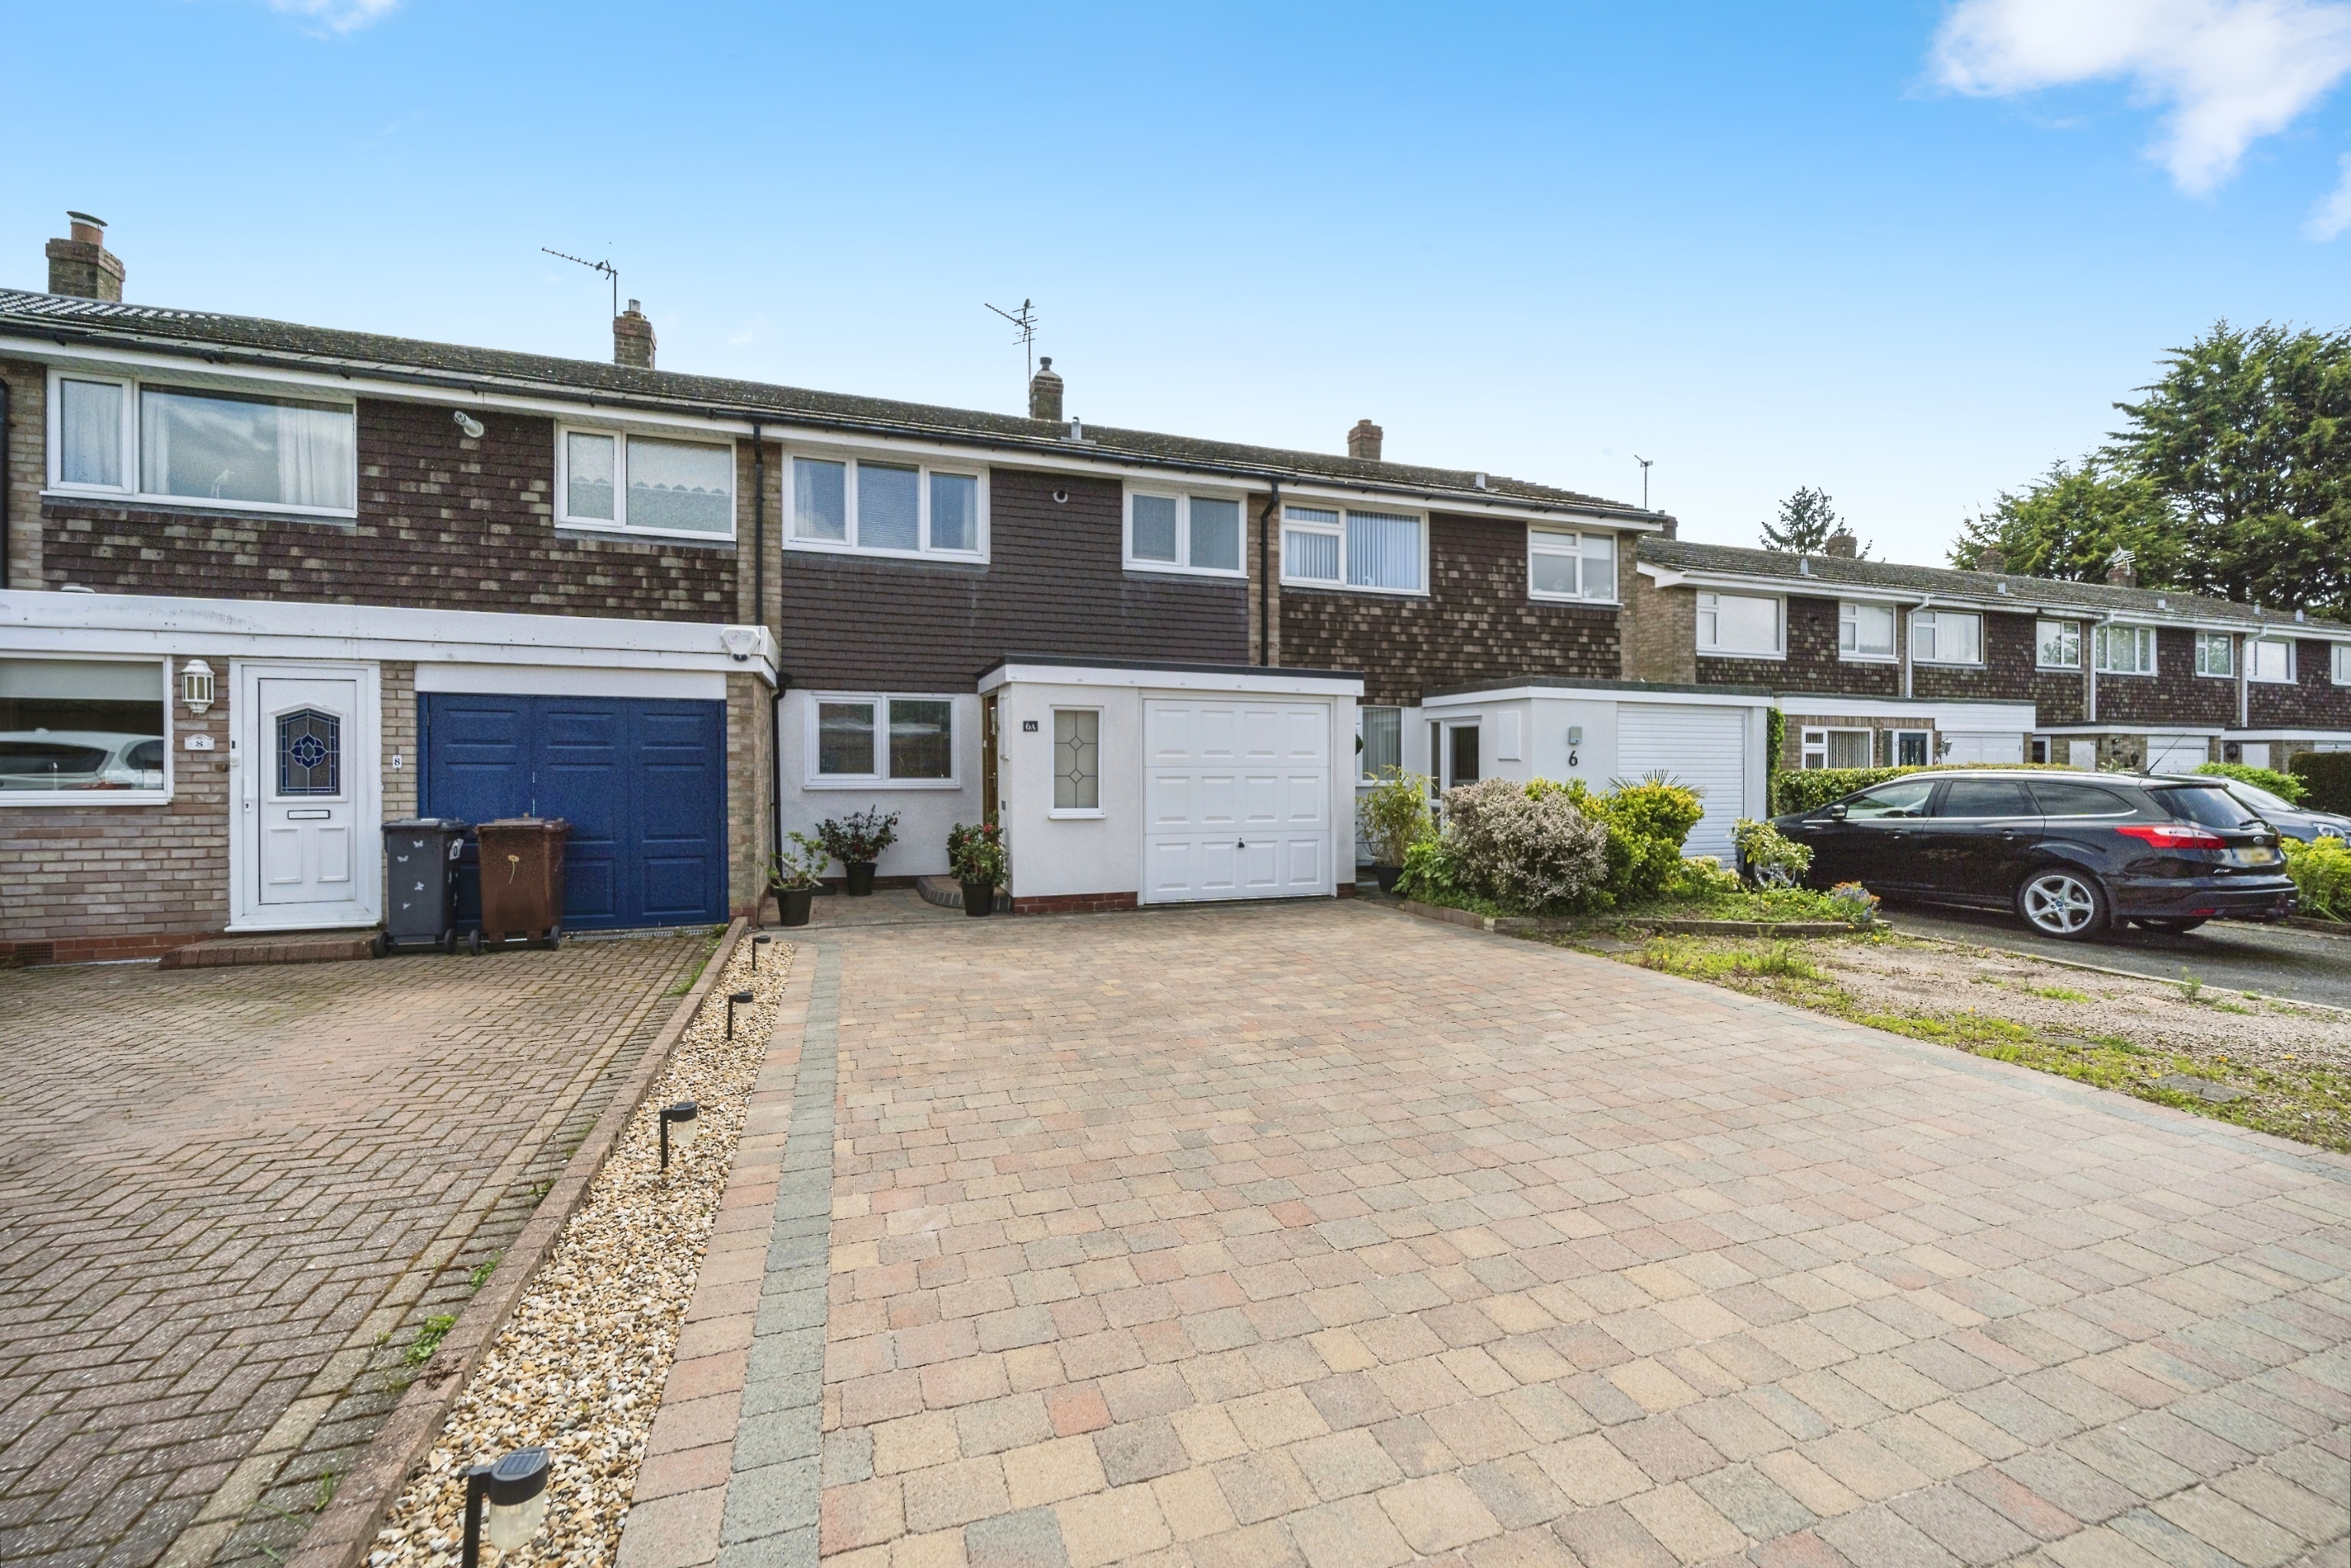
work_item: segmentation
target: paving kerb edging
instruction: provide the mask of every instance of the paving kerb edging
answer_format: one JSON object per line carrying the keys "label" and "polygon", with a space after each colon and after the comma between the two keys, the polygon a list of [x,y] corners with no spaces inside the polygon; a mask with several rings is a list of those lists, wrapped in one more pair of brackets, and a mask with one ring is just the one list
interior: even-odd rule
{"label": "paving kerb edging", "polygon": [[[1803,937],[1854,934],[1858,929],[1844,922],[1667,918],[1646,919],[1626,915],[1623,925],[1677,934]],[[1404,899],[1395,905],[1405,913],[1471,929],[1499,935],[1580,934],[1593,917],[1560,918],[1481,915],[1474,912]]]}
{"label": "paving kerb edging", "polygon": [[287,1568],[355,1568],[363,1562],[387,1511],[405,1486],[411,1470],[442,1431],[452,1406],[585,1197],[598,1171],[667,1065],[672,1053],[750,926],[747,916],[732,919],[695,982],[564,1168],[481,1291],[462,1307],[455,1324],[336,1490],[333,1500],[287,1561]]}

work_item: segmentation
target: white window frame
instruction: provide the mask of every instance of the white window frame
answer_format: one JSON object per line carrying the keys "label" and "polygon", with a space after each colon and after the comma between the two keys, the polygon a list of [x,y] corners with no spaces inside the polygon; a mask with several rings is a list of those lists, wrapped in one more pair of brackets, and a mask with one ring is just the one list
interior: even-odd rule
{"label": "white window frame", "polygon": [[[1050,727],[1048,737],[1049,747],[1058,753],[1058,716],[1063,712],[1093,714],[1096,718],[1097,733],[1096,737],[1097,765],[1095,777],[1097,805],[1092,808],[1063,808],[1049,805],[1047,814],[1048,820],[1067,821],[1099,820],[1107,816],[1102,804],[1104,784],[1101,763],[1104,708],[1099,706],[1081,704],[1055,703],[1048,710],[1048,722]],[[1059,779],[1057,755],[1054,767],[1049,769],[1049,780]]]}
{"label": "white window frame", "polygon": [[[1694,634],[1695,651],[1698,656],[1753,660],[1784,660],[1787,627],[1785,596],[1766,594],[1728,593],[1716,590],[1699,590],[1694,601]],[[1773,606],[1774,626],[1774,648],[1768,652],[1729,649],[1708,645],[1702,635],[1703,616],[1708,612],[1707,600],[1712,599],[1718,601],[1726,597],[1770,602]]]}
{"label": "white window frame", "polygon": [[[2093,637],[2093,658],[2096,674],[2126,676],[2154,677],[2159,671],[2159,645],[2155,627],[2109,623],[2095,629]],[[2129,632],[2135,639],[2142,639],[2148,654],[2148,667],[2124,669],[2113,667],[2105,658],[2106,651],[2116,632]]]}
{"label": "white window frame", "polygon": [[[1310,498],[1286,499],[1278,524],[1281,534],[1279,564],[1280,584],[1350,594],[1407,598],[1428,598],[1430,592],[1431,521],[1426,510],[1381,505],[1352,506],[1343,502],[1324,502]],[[1379,516],[1416,517],[1418,524],[1420,588],[1412,589],[1387,588],[1350,583],[1346,520],[1350,511]],[[1286,539],[1291,531],[1335,537],[1338,540],[1338,577],[1333,580],[1292,577],[1288,570]],[[1292,507],[1337,513],[1336,523],[1292,519]]]}
{"label": "white window frame", "polygon": [[[2297,684],[2296,644],[2292,638],[2270,637],[2249,638],[2246,659],[2246,678],[2249,684],[2292,685]],[[2258,665],[2257,650],[2263,646],[2282,647],[2284,651],[2285,667],[2283,675],[2264,675],[2257,673]]]}
{"label": "white window frame", "polygon": [[[985,463],[959,464],[919,455],[875,451],[863,452],[788,445],[783,454],[781,511],[782,549],[786,550],[883,559],[985,564],[988,561],[991,540],[990,469]],[[858,543],[858,464],[867,460],[883,466],[917,469],[919,548],[913,550],[863,547]],[[844,465],[845,540],[806,539],[796,534],[796,463],[800,459]],[[977,480],[977,549],[970,550],[931,549],[932,476],[934,472]]]}
{"label": "white window frame", "polygon": [[[2235,679],[2237,657],[2233,634],[2226,632],[2198,632],[2195,635],[2195,673],[2199,677]],[[2216,649],[2225,659],[2225,668],[2211,668],[2210,654]]]}
{"label": "white window frame", "polygon": [[[1398,753],[1397,767],[1400,772],[1404,771],[1404,707],[1390,704],[1357,704],[1355,732],[1359,743],[1366,737],[1365,714],[1374,709],[1395,713],[1398,716],[1397,749]],[[1357,754],[1357,784],[1367,786],[1383,782],[1366,765],[1367,750],[1359,747]]]}
{"label": "white window frame", "polygon": [[[248,387],[199,386],[164,377],[151,379],[131,373],[52,366],[47,382],[45,495],[64,498],[102,500],[124,505],[356,520],[359,486],[357,399],[345,400],[308,386],[278,388],[263,382]],[[139,423],[141,391],[150,390],[195,396],[216,394],[238,397],[279,398],[288,402],[349,407],[353,422],[352,507],[348,508],[144,492]],[[64,380],[112,385],[121,389],[120,469],[125,482],[112,486],[65,482],[61,476],[63,454],[61,383]]]}
{"label": "white window frame", "polygon": [[2,655],[8,661],[149,664],[158,669],[162,702],[162,733],[163,782],[161,789],[0,791],[0,808],[34,807],[118,808],[169,805],[173,800],[176,782],[175,747],[176,661],[168,657],[76,653],[53,654],[10,651]]}
{"label": "white window frame", "polygon": [[[1242,581],[1249,577],[1248,547],[1249,501],[1245,495],[1236,492],[1220,492],[1212,487],[1183,489],[1149,486],[1125,488],[1123,505],[1123,567],[1129,571],[1200,576]],[[1236,551],[1240,565],[1233,569],[1193,566],[1190,562],[1192,502],[1195,498],[1232,503],[1236,507],[1238,528]],[[1134,500],[1143,495],[1176,502],[1176,561],[1137,557],[1134,551]]]}
{"label": "white window frame", "polygon": [[[560,422],[555,426],[555,523],[559,528],[733,545],[737,539],[739,503],[739,458],[731,438],[707,439],[694,433]],[[684,445],[698,445],[725,450],[727,455],[728,488],[728,528],[725,533],[639,527],[627,522],[628,451],[631,441],[638,437]],[[614,519],[579,517],[569,515],[569,437],[574,434],[614,439]]]}
{"label": "white window frame", "polygon": [[2337,643],[2333,645],[2331,650],[2332,681],[2335,685],[2351,685],[2351,643]]}
{"label": "white window frame", "polygon": [[[1923,607],[1911,612],[1907,630],[1912,664],[1952,667],[1982,667],[1984,663],[1985,619],[1981,612],[1934,607]],[[1975,622],[1975,654],[1970,659],[1943,658],[1941,651],[1943,624],[1946,617],[1971,620]],[[1933,654],[1922,656],[1918,651],[1918,634],[1923,629],[1930,633],[1936,650]]]}
{"label": "white window frame", "polygon": [[[963,787],[961,772],[964,723],[956,694],[898,691],[893,692],[810,691],[805,706],[803,788],[811,790],[957,790]],[[947,703],[950,714],[949,777],[943,779],[895,779],[889,774],[889,704],[898,700]],[[874,759],[878,771],[860,775],[820,773],[820,715],[823,704],[866,703],[875,706]]]}
{"label": "white window frame", "polygon": [[[1901,627],[1898,608],[1892,604],[1863,601],[1840,601],[1838,620],[1839,656],[1841,662],[1891,664],[1899,664]],[[1858,612],[1864,609],[1881,610],[1888,616],[1889,632],[1887,649],[1882,653],[1858,651]],[[1846,648],[1846,632],[1849,626],[1854,629],[1856,648]]]}
{"label": "white window frame", "polygon": [[[2039,618],[2035,620],[2034,635],[2035,669],[2040,670],[2055,670],[2079,672],[2083,667],[2084,623],[2079,620]],[[2061,643],[2070,639],[2074,655],[2071,663],[2051,663],[2043,656],[2048,638],[2044,629],[2058,628],[2058,637]]]}
{"label": "white window frame", "polygon": [[1830,736],[1834,735],[1858,735],[1864,738],[1864,749],[1869,753],[1869,760],[1860,766],[1868,767],[1875,765],[1874,732],[1865,727],[1825,726],[1802,727],[1800,734],[1800,770],[1825,769],[1834,766],[1829,759]]}
{"label": "white window frame", "polygon": [[[1615,605],[1621,602],[1617,575],[1621,569],[1622,539],[1607,530],[1573,530],[1530,524],[1528,528],[1528,593],[1531,600],[1546,602]],[[1534,566],[1537,556],[1574,560],[1578,591],[1573,594],[1545,591],[1535,587]],[[1586,581],[1586,569],[1593,559],[1585,552],[1588,541],[1596,538],[1606,539],[1609,547],[1609,579],[1604,594],[1590,593]]]}

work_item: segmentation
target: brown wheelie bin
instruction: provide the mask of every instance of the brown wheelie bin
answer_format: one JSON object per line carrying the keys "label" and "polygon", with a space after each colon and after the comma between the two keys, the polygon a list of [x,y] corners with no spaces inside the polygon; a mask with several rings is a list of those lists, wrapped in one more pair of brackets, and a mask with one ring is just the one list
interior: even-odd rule
{"label": "brown wheelie bin", "polygon": [[564,861],[569,826],[568,821],[518,818],[483,822],[478,829],[481,928],[472,938],[472,950],[478,953],[484,944],[499,945],[511,938],[535,939],[552,948],[559,943],[565,898]]}

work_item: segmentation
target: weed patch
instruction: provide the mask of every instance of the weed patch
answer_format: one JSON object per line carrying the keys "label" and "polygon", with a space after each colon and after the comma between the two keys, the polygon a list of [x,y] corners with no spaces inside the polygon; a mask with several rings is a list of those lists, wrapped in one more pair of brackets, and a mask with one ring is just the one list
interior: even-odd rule
{"label": "weed patch", "polygon": [[433,1355],[457,1322],[456,1314],[434,1314],[428,1317],[415,1337],[402,1353],[402,1360],[411,1366],[421,1366]]}

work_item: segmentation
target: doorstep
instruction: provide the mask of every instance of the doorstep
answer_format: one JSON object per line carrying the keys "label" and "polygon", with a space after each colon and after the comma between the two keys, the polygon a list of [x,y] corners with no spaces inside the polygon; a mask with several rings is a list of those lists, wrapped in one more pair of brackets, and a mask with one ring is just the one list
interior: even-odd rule
{"label": "doorstep", "polygon": [[243,935],[195,942],[171,949],[157,961],[161,968],[186,968],[323,962],[361,959],[371,956],[374,928],[356,930]]}
{"label": "doorstep", "polygon": [[[942,907],[961,910],[965,907],[961,883],[953,878],[935,874],[916,877],[914,884],[919,896],[926,903]],[[996,894],[995,909],[996,913],[1010,913],[1013,907],[1009,890],[999,888]]]}

